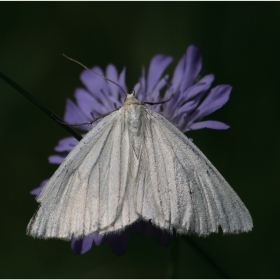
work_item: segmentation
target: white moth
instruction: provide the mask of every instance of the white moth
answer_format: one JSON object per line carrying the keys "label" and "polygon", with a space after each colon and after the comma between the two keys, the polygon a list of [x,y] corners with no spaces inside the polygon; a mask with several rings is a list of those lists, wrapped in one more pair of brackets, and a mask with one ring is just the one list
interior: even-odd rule
{"label": "white moth", "polygon": [[137,100],[133,94],[127,94],[124,106],[103,118],[79,143],[68,155],[43,189],[36,199],[41,205],[29,223],[27,233],[32,236],[43,238],[59,238],[63,239],[80,238],[93,234],[105,234],[122,230],[138,220],[150,221],[162,229],[172,233],[173,229],[182,234],[195,233],[200,236],[205,236],[218,231],[220,225],[224,233],[232,233],[247,232],[252,229],[252,218],[242,201],[217,170],[195,145],[180,131],[160,114],[148,109]]}

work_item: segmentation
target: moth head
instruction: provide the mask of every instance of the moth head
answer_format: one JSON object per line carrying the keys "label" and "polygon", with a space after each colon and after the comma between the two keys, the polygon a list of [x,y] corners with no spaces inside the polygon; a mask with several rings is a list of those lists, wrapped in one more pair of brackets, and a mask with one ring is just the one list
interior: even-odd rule
{"label": "moth head", "polygon": [[126,97],[125,101],[125,105],[129,105],[134,104],[140,105],[140,103],[135,96],[135,91],[134,88],[131,94],[127,94]]}

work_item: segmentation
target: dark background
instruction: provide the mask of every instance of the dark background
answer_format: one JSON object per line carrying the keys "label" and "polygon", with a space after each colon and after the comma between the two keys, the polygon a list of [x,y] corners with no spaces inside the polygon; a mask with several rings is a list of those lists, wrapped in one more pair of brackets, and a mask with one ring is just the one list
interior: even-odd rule
{"label": "dark background", "polygon": [[[62,116],[64,112],[66,98],[73,97],[74,88],[82,85],[78,78],[82,68],[62,58],[63,52],[90,66],[99,65],[103,68],[111,62],[120,70],[127,65],[127,83],[130,90],[139,79],[142,64],[148,67],[151,58],[158,53],[174,56],[174,61],[168,72],[172,73],[175,66],[190,44],[195,44],[200,48],[203,56],[203,74],[215,73],[215,84],[229,84],[234,87],[229,103],[208,118],[223,121],[232,127],[226,131],[217,131],[206,129],[191,133],[195,142],[224,176],[245,203],[253,217],[254,227],[251,233],[236,235],[213,234],[208,238],[192,238],[230,278],[280,278],[279,258],[280,254],[279,151],[279,70],[280,36],[279,3],[204,2],[194,3],[96,3],[92,2],[76,3],[1,3],[0,5],[0,70],[16,81],[43,103]],[[38,186],[43,179],[50,177],[58,166],[49,164],[47,160],[58,140],[68,135],[64,130],[4,82],[0,80],[0,112],[1,200],[0,276],[6,278],[165,278],[174,275],[181,278],[219,278],[223,275],[182,237],[178,237],[175,243],[167,249],[160,247],[154,239],[148,239],[141,235],[133,235],[127,251],[122,258],[112,254],[107,244],[94,248],[84,255],[78,257],[72,253],[69,243],[58,240],[36,240],[25,235],[27,224],[38,205],[28,191]]]}

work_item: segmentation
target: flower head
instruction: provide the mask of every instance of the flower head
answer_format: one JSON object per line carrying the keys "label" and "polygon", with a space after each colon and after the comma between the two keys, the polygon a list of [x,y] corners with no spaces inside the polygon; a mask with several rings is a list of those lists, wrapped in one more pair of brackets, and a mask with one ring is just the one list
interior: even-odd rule
{"label": "flower head", "polygon": [[[171,98],[169,101],[161,105],[147,105],[147,107],[162,114],[183,132],[204,128],[219,129],[226,129],[230,126],[218,121],[208,120],[200,120],[204,117],[210,114],[220,108],[228,101],[232,87],[228,85],[219,85],[211,89],[211,85],[214,79],[214,74],[206,75],[200,79],[198,78],[202,67],[202,58],[199,49],[194,46],[190,46],[177,65],[173,74],[171,81],[169,81],[169,75],[162,76],[168,65],[172,62],[172,58],[164,55],[156,55],[151,61],[147,76],[143,67],[142,74],[138,82],[135,86],[136,96],[139,101],[157,102]],[[117,86],[98,76],[84,69],[80,77],[86,88],[77,88],[74,94],[76,102],[67,99],[64,120],[68,123],[84,123],[90,121],[94,118],[110,112],[123,105],[123,94]],[[82,254],[89,250],[92,246],[93,242],[98,246],[107,241],[109,242],[112,251],[118,255],[122,255],[125,251],[128,245],[131,231],[138,233],[144,233],[146,237],[154,236],[161,246],[167,247],[171,244],[173,236],[152,225],[150,222],[143,221],[139,221],[124,229],[121,233],[102,235],[95,235],[87,236],[79,240],[73,239],[71,245],[74,252],[78,254]],[[68,137],[59,141],[54,150],[59,153],[49,157],[49,162],[53,164],[61,164],[64,159],[78,142],[74,137]],[[101,68],[93,66],[92,70],[106,76],[118,84],[127,91],[125,80],[125,69],[123,69],[119,75],[114,65],[108,65],[104,74]],[[31,194],[38,195],[48,180],[44,180],[39,187],[31,191]],[[81,125],[80,130],[88,131],[90,127]]]}

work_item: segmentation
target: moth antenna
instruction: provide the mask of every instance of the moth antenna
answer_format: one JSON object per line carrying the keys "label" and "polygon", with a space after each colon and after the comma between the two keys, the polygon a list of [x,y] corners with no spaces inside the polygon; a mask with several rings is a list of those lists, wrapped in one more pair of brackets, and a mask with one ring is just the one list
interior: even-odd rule
{"label": "moth antenna", "polygon": [[98,75],[103,78],[118,86],[125,95],[125,98],[127,94],[125,90],[117,83],[113,81],[105,76],[90,69],[84,65],[80,62],[74,59],[67,56],[68,55],[63,54],[63,56],[69,60],[74,62],[80,65],[89,71],[97,75]]}
{"label": "moth antenna", "polygon": [[120,109],[121,107],[121,106],[117,108],[116,109],[109,112],[100,116],[95,118],[92,120],[88,122],[73,124],[69,124],[56,118],[56,116],[52,115],[51,117],[55,119],[57,122],[66,126],[75,126],[90,125],[94,122],[106,116],[111,114],[111,113],[116,111]]}
{"label": "moth antenna", "polygon": [[140,103],[143,105],[147,104],[150,105],[154,105],[168,103],[166,102],[170,101],[174,94],[172,93],[170,97],[166,100],[161,101],[157,102],[150,102],[144,101]]}

